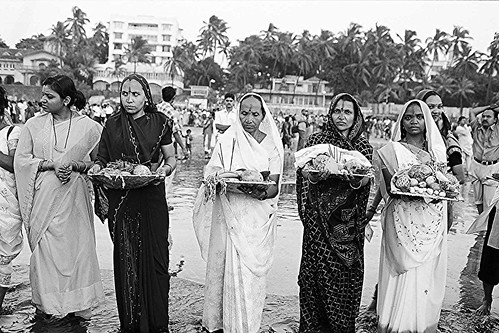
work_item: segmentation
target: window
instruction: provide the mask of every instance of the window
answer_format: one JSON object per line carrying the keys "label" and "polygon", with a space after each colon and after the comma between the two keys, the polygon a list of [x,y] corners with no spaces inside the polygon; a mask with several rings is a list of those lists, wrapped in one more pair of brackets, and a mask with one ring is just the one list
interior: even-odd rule
{"label": "window", "polygon": [[164,53],[165,52],[170,52],[171,50],[171,46],[169,45],[165,45],[162,47]]}
{"label": "window", "polygon": [[116,50],[120,50],[122,49],[122,45],[124,44],[120,43],[114,43],[114,49]]}
{"label": "window", "polygon": [[171,24],[162,24],[162,30],[170,31],[171,30],[173,25]]}
{"label": "window", "polygon": [[114,23],[114,27],[118,29],[123,29],[123,27],[124,23],[122,22],[115,21]]}
{"label": "window", "polygon": [[162,35],[162,40],[165,41],[170,41],[171,39],[171,35]]}
{"label": "window", "polygon": [[114,35],[115,39],[122,39],[123,35],[123,33],[119,32],[115,32]]}

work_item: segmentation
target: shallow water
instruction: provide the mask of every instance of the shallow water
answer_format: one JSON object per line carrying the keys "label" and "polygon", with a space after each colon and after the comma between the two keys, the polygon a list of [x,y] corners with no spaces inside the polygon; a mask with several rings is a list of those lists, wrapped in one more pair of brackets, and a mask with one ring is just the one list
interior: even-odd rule
{"label": "shallow water", "polygon": [[[202,179],[202,170],[206,163],[200,145],[199,128],[193,128],[194,139],[193,158],[180,162],[168,198],[174,209],[170,214],[170,227],[173,240],[171,255],[171,269],[176,269],[175,264],[185,262],[177,278],[172,278],[170,316],[171,332],[201,332],[201,325],[203,294],[202,289],[206,263],[202,260],[192,226],[192,206]],[[472,200],[471,188],[468,183],[463,189],[464,203],[455,206],[456,220],[449,234],[449,256],[446,293],[441,321],[439,327],[442,332],[499,332],[499,291],[494,292],[493,316],[489,318],[475,318],[470,312],[480,304],[482,297],[481,282],[476,278],[483,241],[481,236],[464,234],[466,230],[477,215]],[[74,318],[67,318],[60,320],[45,320],[34,315],[34,308],[30,305],[31,293],[28,277],[29,250],[25,250],[18,260],[14,279],[19,285],[8,293],[4,303],[8,314],[0,317],[1,332],[118,332],[118,321],[112,277],[112,249],[105,225],[96,222],[97,245],[105,292],[103,303],[94,310],[95,316],[89,321],[81,321]],[[274,264],[268,276],[267,297],[261,332],[297,332],[299,315],[297,278],[301,251],[302,226],[297,214],[295,193],[282,193],[279,204],[278,225]],[[381,233],[378,214],[371,223],[375,233],[371,242],[365,245],[365,280],[362,301],[363,306],[369,303],[377,277]],[[375,318],[368,315],[360,315],[357,332],[375,332]],[[283,181],[294,182],[292,159],[288,153]],[[289,192],[294,189],[290,185]]]}

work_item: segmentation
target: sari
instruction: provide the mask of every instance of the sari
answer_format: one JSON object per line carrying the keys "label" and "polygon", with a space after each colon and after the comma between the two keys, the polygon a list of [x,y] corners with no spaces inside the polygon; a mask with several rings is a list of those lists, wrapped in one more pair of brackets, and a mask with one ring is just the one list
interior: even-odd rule
{"label": "sari", "polygon": [[[202,257],[207,263],[203,317],[203,325],[210,333],[222,329],[227,332],[255,333],[259,331],[266,294],[266,276],[272,265],[274,244],[276,235],[276,216],[278,196],[261,201],[244,194],[233,193],[217,194],[214,201],[205,200],[205,186],[201,185],[194,205],[193,222]],[[220,169],[227,170],[236,170],[241,168],[259,171],[269,170],[271,174],[282,174],[284,153],[278,129],[273,120],[272,115],[261,97],[255,94],[248,94],[260,100],[265,110],[266,114],[259,128],[266,136],[260,144],[251,135],[244,130],[238,117],[236,121],[219,139],[206,169],[206,176]]]}
{"label": "sari", "polygon": [[[14,173],[0,167],[0,264],[0,287],[10,287],[12,271],[12,262],[19,254],[23,247],[22,222],[17,196],[17,192]],[[9,156],[9,151],[17,148],[20,132],[20,127],[14,126],[5,126],[0,132],[0,152]]]}
{"label": "sari", "polygon": [[[389,185],[381,174],[380,190],[386,203],[383,209],[381,220],[383,232],[380,255],[378,301],[377,305],[378,321],[378,332],[430,333],[436,331],[445,291],[447,260],[446,204],[442,201],[435,203],[419,198],[390,198],[387,189]],[[412,165],[432,161],[446,164],[446,147],[426,103],[419,101],[408,101],[400,113],[390,142],[378,150],[380,169],[386,168],[391,175]],[[406,109],[413,103],[419,103],[425,118],[427,151],[415,148],[401,142],[401,122]]]}
{"label": "sari", "polygon": [[[300,332],[355,332],[355,321],[360,307],[364,270],[364,237],[366,224],[365,213],[369,195],[370,184],[357,189],[352,189],[347,181],[339,181],[335,179],[326,180],[313,184],[304,178],[299,167],[297,171],[297,195],[299,215],[304,226],[302,256],[298,280],[300,288]],[[312,134],[306,143],[306,147],[322,144],[331,144],[347,150],[356,150],[371,162],[373,150],[367,139],[363,135],[365,123],[359,105],[350,94],[338,94],[331,103],[326,125],[322,132]],[[354,102],[355,119],[348,137],[344,137],[334,125],[331,114],[338,102],[347,96]]]}
{"label": "sari", "polygon": [[[155,185],[149,185],[138,189],[120,190],[98,188],[96,203],[101,219],[108,218],[108,225],[113,244],[113,258],[116,299],[122,332],[168,332],[168,309],[169,277],[168,267],[169,263],[168,236],[169,222],[168,210],[165,194],[165,182]],[[159,151],[161,146],[171,144],[172,130],[171,123],[164,114],[157,111],[154,105],[147,82],[140,76],[133,74],[122,81],[133,79],[140,83],[146,95],[149,107],[144,115],[136,119],[126,113],[123,107],[106,121],[100,142],[97,162],[103,166],[110,162],[121,160],[149,166],[159,161]]]}
{"label": "sari", "polygon": [[[39,172],[38,167],[41,161],[50,159],[64,163],[74,161],[90,161],[90,153],[97,145],[101,131],[101,126],[89,118],[73,113],[69,120],[54,125],[52,115],[47,113],[28,120],[22,129],[14,163],[21,214],[32,253],[30,260],[30,279],[32,291],[32,301],[37,308],[45,313],[63,317],[69,313],[87,310],[98,304],[103,292],[96,250],[91,199],[91,183],[86,175],[76,172],[72,172],[70,181],[65,185],[57,178],[54,170]],[[67,143],[64,148],[55,146],[55,135],[60,138],[67,137]]]}

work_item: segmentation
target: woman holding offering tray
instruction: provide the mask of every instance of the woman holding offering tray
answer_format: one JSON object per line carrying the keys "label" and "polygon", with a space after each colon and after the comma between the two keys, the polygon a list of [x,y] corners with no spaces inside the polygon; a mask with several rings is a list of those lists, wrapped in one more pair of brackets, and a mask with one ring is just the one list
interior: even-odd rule
{"label": "woman holding offering tray", "polygon": [[[380,189],[386,203],[383,211],[382,220],[383,234],[382,238],[379,271],[379,285],[377,309],[378,317],[378,332],[436,332],[445,290],[447,257],[446,207],[442,201],[431,201],[421,198],[396,195],[392,193],[391,181],[396,172],[414,166],[408,176],[416,178],[426,177],[429,183],[434,181],[427,175],[428,168],[425,164],[434,165],[439,164],[445,166],[447,162],[445,144],[426,104],[418,100],[412,100],[405,104],[395,125],[391,141],[379,151],[381,176]],[[407,187],[408,178],[398,177],[395,184],[398,188]]]}
{"label": "woman holding offering tray", "polygon": [[[251,93],[242,97],[240,104],[238,121],[220,137],[205,171],[205,184],[201,186],[195,204],[193,221],[202,256],[207,262],[203,319],[203,325],[210,333],[222,329],[226,332],[259,332],[266,292],[266,276],[272,264],[274,243],[276,230],[276,215],[280,177],[282,173],[284,153],[279,131],[268,108],[262,98],[258,95]],[[220,191],[216,193],[211,185],[225,183],[222,178],[234,176],[232,171],[246,169],[245,174],[255,181],[262,180],[261,171],[270,171],[270,185],[244,187],[242,193]]]}
{"label": "woman holding offering tray", "polygon": [[[107,218],[110,232],[114,245],[114,270],[116,297],[122,332],[168,332],[169,255],[168,244],[169,215],[165,195],[164,181],[158,183],[135,189],[125,190],[109,189],[105,191],[109,203],[108,212],[100,210],[96,213],[103,218]],[[172,125],[165,115],[157,111],[146,78],[136,74],[131,74],[124,79],[120,91],[121,103],[120,112],[113,115],[107,120],[100,142],[96,164],[91,171],[95,173],[112,162],[124,161],[142,165],[159,174],[167,176],[172,173],[176,165],[172,140]],[[160,152],[166,163],[158,168]],[[102,197],[96,196],[97,204]]]}
{"label": "woman holding offering tray", "polygon": [[[369,178],[361,177],[329,178],[330,170],[326,168],[320,174],[308,173],[308,166],[297,169],[297,195],[299,212],[304,228],[302,256],[298,283],[300,287],[300,332],[355,332],[355,322],[361,301],[364,267],[364,252],[363,254],[365,224],[364,219],[370,188]],[[359,152],[366,160],[371,160],[373,149],[363,134],[365,123],[358,103],[351,95],[342,93],[336,96],[331,103],[327,120],[323,132],[311,134],[304,149],[322,144],[330,144],[343,149]]]}

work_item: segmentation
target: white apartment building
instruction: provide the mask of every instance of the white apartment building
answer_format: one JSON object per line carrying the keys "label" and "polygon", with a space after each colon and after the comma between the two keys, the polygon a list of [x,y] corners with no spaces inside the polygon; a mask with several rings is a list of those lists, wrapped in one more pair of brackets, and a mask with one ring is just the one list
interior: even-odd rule
{"label": "white apartment building", "polygon": [[113,16],[110,21],[108,30],[109,34],[109,60],[113,61],[126,54],[126,49],[130,47],[130,44],[133,38],[140,36],[147,41],[152,48],[152,57],[151,64],[161,65],[172,56],[172,50],[179,42],[182,38],[178,22],[175,18],[158,17],[150,16]]}
{"label": "white apartment building", "polygon": [[[162,87],[169,85],[183,90],[183,73],[165,73],[164,63],[171,57],[173,48],[181,42],[182,37],[178,22],[175,18],[147,16],[113,16],[110,20],[108,29],[109,37],[108,64],[97,64],[93,79],[93,89],[102,90],[109,89],[115,91],[119,90],[121,80],[130,73],[136,73],[145,77],[148,81],[153,95],[160,96]],[[133,38],[139,36],[148,41],[148,45],[151,46],[151,64],[139,63],[125,56]],[[117,69],[114,62],[119,58],[126,64]]]}

